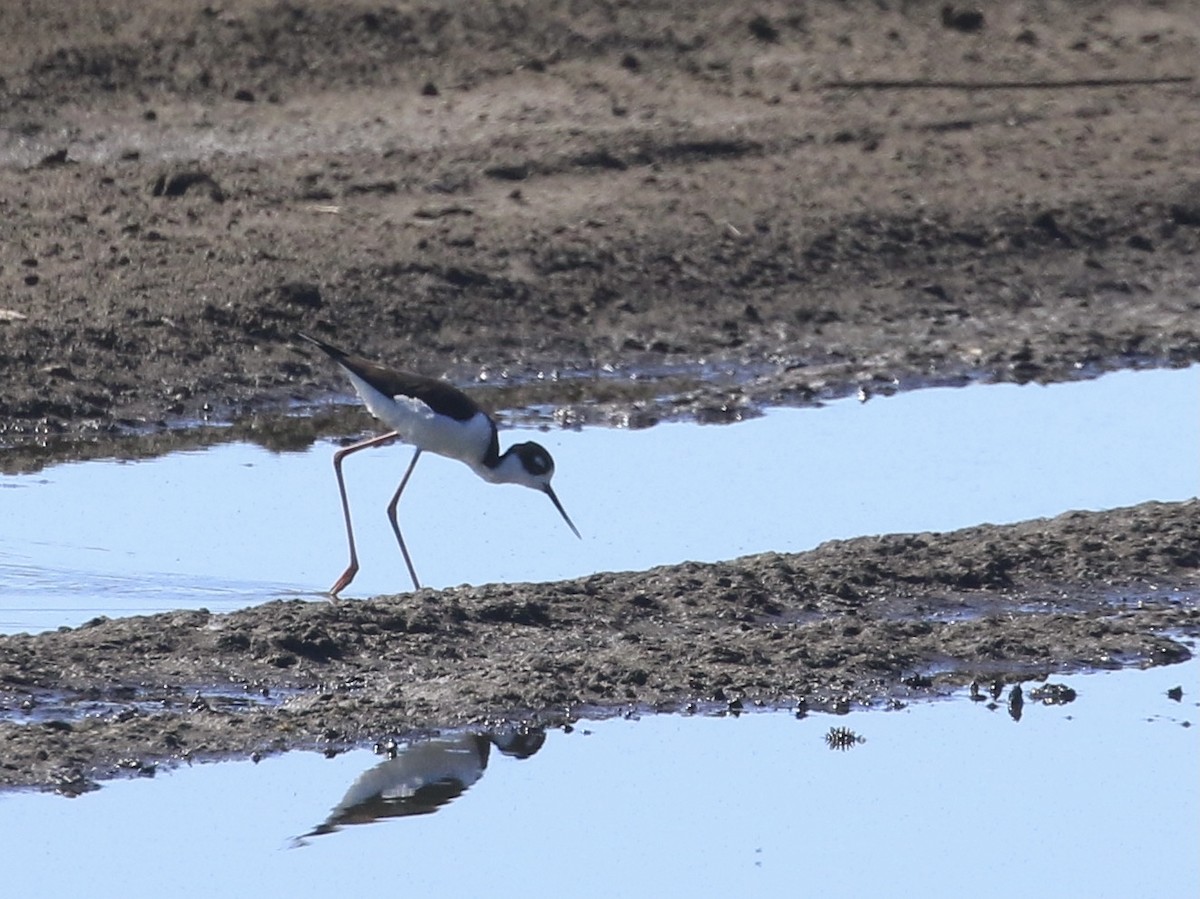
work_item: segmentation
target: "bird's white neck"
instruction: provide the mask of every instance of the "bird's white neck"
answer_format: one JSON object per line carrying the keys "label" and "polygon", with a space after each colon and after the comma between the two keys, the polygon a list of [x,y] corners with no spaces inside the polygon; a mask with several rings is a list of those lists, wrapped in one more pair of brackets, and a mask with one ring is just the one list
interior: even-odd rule
{"label": "bird's white neck", "polygon": [[494,467],[489,467],[481,463],[472,466],[476,473],[482,478],[490,483],[501,484],[511,483],[536,489],[541,489],[543,480],[529,473],[516,455],[510,452],[505,452]]}

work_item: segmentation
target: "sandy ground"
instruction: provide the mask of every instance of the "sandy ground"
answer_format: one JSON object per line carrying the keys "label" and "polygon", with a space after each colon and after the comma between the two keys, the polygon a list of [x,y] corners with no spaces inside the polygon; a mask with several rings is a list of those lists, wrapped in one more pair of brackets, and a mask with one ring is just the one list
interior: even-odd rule
{"label": "sandy ground", "polygon": [[[971,379],[1055,380],[1121,367],[1200,361],[1200,72],[1200,11],[1186,1],[985,3],[983,21],[940,3],[585,4],[423,4],[60,0],[0,7],[0,353],[0,444],[7,471],[103,453],[142,453],[215,436],[178,425],[237,418],[239,435],[286,443],[363,426],[362,418],[279,424],[271,413],[345,392],[337,372],[293,341],[297,328],[474,389],[493,407],[554,406],[558,422],[646,425],[668,418],[730,421],[768,404]],[[1196,505],[1184,503],[963,533],[850,542],[798,557],[766,557],[541,586],[511,585],[335,605],[274,605],[236,615],[104,622],[64,634],[0,638],[0,683],[13,718],[0,724],[2,782],[84,784],[121,763],[361,738],[512,713],[569,715],[568,709],[806,696],[818,704],[886,696],[940,657],[956,660],[948,677],[1022,678],[1063,666],[1171,661],[1183,650],[1169,635],[1195,626]],[[209,696],[218,684],[269,691],[255,711]],[[93,720],[72,718],[88,694],[129,705]],[[149,678],[171,686],[166,699],[140,693]],[[467,671],[470,645],[492,647]]]}

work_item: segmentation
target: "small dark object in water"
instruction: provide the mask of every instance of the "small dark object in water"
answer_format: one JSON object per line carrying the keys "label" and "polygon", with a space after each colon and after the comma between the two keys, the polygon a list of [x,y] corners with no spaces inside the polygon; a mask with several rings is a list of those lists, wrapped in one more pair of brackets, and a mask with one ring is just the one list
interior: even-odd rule
{"label": "small dark object in water", "polygon": [[1024,702],[1023,692],[1019,684],[1013,686],[1010,692],[1008,707],[1009,713],[1014,721],[1020,721]]}
{"label": "small dark object in water", "polygon": [[1065,684],[1047,683],[1031,691],[1030,698],[1045,705],[1064,705],[1074,701],[1077,697],[1076,691]]}
{"label": "small dark object in water", "polygon": [[860,743],[864,743],[865,739],[846,727],[833,727],[825,736],[825,740],[829,748],[845,751]]}
{"label": "small dark object in water", "polygon": [[1177,686],[1168,690],[1166,695],[1171,699],[1177,702],[1181,701],[1183,694],[1181,686]]}
{"label": "small dark object in water", "polygon": [[399,750],[399,745],[395,739],[388,738],[388,740],[377,742],[373,747],[374,754],[379,755],[385,755],[389,758],[395,758]]}

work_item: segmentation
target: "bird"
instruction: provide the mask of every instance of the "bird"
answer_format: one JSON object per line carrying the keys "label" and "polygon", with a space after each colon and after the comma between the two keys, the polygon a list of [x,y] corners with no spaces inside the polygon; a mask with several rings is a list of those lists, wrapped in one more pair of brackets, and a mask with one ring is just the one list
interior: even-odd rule
{"label": "bird", "polygon": [[556,467],[550,453],[536,442],[516,443],[500,454],[497,427],[491,416],[466,394],[446,381],[392,369],[299,331],[296,335],[321,350],[343,369],[369,412],[391,430],[338,450],[333,457],[347,533],[350,558],[348,566],[328,592],[334,599],[353,581],[359,567],[342,467],[345,457],[361,450],[401,442],[415,446],[414,454],[386,510],[415,589],[420,590],[420,583],[396,518],[399,500],[421,455],[427,451],[463,462],[485,481],[498,484],[518,484],[546,494],[576,537],[583,539],[550,484]]}

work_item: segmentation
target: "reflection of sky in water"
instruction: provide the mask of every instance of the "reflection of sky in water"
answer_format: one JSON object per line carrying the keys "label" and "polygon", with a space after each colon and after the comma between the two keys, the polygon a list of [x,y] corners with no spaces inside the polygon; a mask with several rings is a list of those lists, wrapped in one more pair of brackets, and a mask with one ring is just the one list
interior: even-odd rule
{"label": "reflection of sky in water", "polygon": [[[459,463],[423,455],[401,503],[401,522],[419,574],[426,585],[557,579],[607,570],[636,570],[684,560],[717,560],[766,550],[800,551],[832,538],[1016,521],[1077,509],[1094,509],[1195,496],[1200,489],[1200,367],[1186,370],[1115,373],[1092,381],[1046,387],[1002,385],[916,391],[861,404],[849,399],[821,409],[777,410],[763,418],[731,426],[664,425],[643,431],[503,432],[502,443],[535,437],[557,458],[556,490],[585,538],[576,541],[545,497],[520,487],[487,485]],[[306,453],[277,455],[239,444],[140,463],[86,463],[58,466],[33,476],[0,478],[0,573],[0,630],[75,624],[97,614],[124,614],[184,606],[225,610],[293,592],[324,591],[346,565],[346,548],[328,442]],[[404,446],[358,453],[345,463],[362,568],[347,596],[407,590],[409,580],[383,511],[412,452]]]}
{"label": "reflection of sky in water", "polygon": [[[0,822],[10,860],[0,881],[12,896],[160,895],[177,897],[383,895],[522,897],[533,895],[596,896],[1138,896],[1191,897],[1200,894],[1200,780],[1194,775],[1200,740],[1196,690],[1200,662],[1170,668],[1058,677],[1078,691],[1078,701],[1060,708],[1027,704],[1020,722],[967,700],[845,715],[752,714],[733,719],[662,717],[579,724],[572,735],[552,731],[533,757],[519,761],[493,750],[480,777],[453,801],[430,814],[344,827],[290,850],[293,838],[312,829],[379,758],[363,750],[328,760],[315,753],[297,753],[252,764],[199,765],[145,780],[117,782],[73,801],[46,795],[0,795]],[[851,728],[866,740],[845,753],[828,750],[823,736],[834,726]],[[1182,683],[1183,702],[1171,702],[1164,692]]]}

